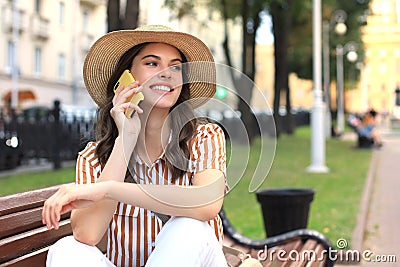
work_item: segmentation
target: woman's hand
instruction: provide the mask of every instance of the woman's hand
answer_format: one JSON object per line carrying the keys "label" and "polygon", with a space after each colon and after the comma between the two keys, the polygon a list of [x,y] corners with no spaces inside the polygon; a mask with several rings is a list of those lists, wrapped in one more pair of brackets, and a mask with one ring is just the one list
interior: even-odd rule
{"label": "woman's hand", "polygon": [[[137,136],[139,134],[141,127],[141,123],[138,114],[143,113],[143,110],[138,106],[128,101],[133,95],[141,91],[142,87],[139,86],[139,82],[136,81],[124,88],[123,84],[118,88],[112,101],[114,107],[110,111],[111,115],[115,122],[118,129],[120,135],[130,136],[133,135]],[[132,108],[136,111],[131,118],[127,118],[124,114],[127,108]]]}
{"label": "woman's hand", "polygon": [[59,226],[59,221],[62,214],[69,212],[74,209],[79,209],[88,207],[92,205],[97,202],[106,198],[106,191],[108,182],[101,182],[103,183],[78,185],[74,184],[69,184],[61,186],[59,190],[53,195],[45,201],[44,206],[42,212],[42,223],[46,225],[49,230],[53,227],[58,230]]}

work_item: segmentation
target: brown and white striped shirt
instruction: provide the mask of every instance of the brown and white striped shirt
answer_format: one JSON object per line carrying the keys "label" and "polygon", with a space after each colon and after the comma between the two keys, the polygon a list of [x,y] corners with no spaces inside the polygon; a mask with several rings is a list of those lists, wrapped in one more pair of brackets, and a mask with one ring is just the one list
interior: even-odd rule
{"label": "brown and white striped shirt", "polygon": [[[107,257],[117,266],[144,266],[155,245],[155,238],[160,231],[164,224],[152,211],[119,202],[109,226],[108,231],[108,240]],[[148,167],[137,155],[133,155],[135,159],[133,177],[138,183],[145,184],[176,184],[188,186],[191,184],[190,178],[196,173],[206,169],[220,169],[226,176],[226,167],[225,138],[222,130],[217,124],[207,123],[199,126],[189,144],[190,156],[189,171],[180,177],[174,182],[171,181],[171,173],[166,166],[164,155],[162,155]],[[76,183],[81,184],[95,183],[101,174],[101,166],[98,159],[95,155],[95,151],[97,143],[91,142],[86,147],[78,156],[76,170]],[[218,216],[209,222],[210,226],[214,229],[216,236],[220,242],[222,242],[223,232],[221,219]]]}

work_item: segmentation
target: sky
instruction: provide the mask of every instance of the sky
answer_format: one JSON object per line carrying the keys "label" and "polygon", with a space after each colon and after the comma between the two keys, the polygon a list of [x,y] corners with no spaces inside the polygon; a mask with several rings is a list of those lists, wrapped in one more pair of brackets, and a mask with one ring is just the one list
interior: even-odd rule
{"label": "sky", "polygon": [[257,31],[256,36],[256,40],[257,44],[273,44],[274,38],[273,39],[272,28],[272,22],[271,18],[269,14],[265,12],[261,12],[260,16],[261,18],[261,23]]}

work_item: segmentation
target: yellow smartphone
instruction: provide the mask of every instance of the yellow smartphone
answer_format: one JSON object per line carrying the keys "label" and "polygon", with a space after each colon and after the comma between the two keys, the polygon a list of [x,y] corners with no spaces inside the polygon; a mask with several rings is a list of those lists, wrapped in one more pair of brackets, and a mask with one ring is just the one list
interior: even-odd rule
{"label": "yellow smartphone", "polygon": [[[125,87],[129,85],[135,81],[134,77],[133,76],[129,70],[125,70],[122,74],[117,82],[114,86],[114,94],[121,84]],[[133,104],[138,105],[144,98],[144,96],[142,92],[137,92],[139,93],[134,94],[128,101],[132,102]],[[127,118],[131,118],[134,113],[135,110],[132,108],[128,108],[125,112],[125,114]]]}

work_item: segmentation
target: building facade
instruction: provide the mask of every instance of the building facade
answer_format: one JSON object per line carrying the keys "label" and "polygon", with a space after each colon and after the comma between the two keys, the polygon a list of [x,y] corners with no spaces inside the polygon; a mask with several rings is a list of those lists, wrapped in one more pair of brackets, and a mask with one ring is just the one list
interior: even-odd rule
{"label": "building facade", "polygon": [[[67,1],[47,0],[23,1],[0,0],[1,11],[0,24],[0,88],[1,106],[10,105],[17,110],[31,105],[51,106],[54,100],[59,99],[63,104],[89,106],[93,104],[84,87],[82,77],[82,63],[89,48],[96,39],[106,32],[106,0],[77,0]],[[20,90],[20,94],[12,93]]]}
{"label": "building facade", "polygon": [[[15,0],[0,0],[1,11],[0,24],[0,106],[5,107],[9,104],[18,110],[31,106],[51,106],[55,99],[59,99],[64,104],[89,107],[95,105],[85,90],[82,74],[83,61],[90,47],[96,39],[105,34],[107,29],[106,21],[107,0],[37,0],[33,1]],[[192,33],[200,38],[209,46],[217,61],[223,64],[224,60],[222,45],[224,35],[223,28],[218,12],[212,12],[201,0],[192,15],[179,18],[164,5],[165,0],[142,0],[140,3],[139,24],[162,24],[180,31]],[[230,23],[231,45],[234,63],[239,67],[241,30],[239,24]],[[30,93],[17,95],[16,91]],[[227,99],[235,99],[228,95]],[[19,96],[15,102],[15,95]]]}
{"label": "building facade", "polygon": [[395,91],[400,85],[400,0],[374,0],[371,4],[371,13],[368,18],[367,25],[364,29],[363,36],[366,52],[366,56],[364,64],[359,66],[362,68],[360,82],[358,88],[354,92],[350,92],[347,96],[347,109],[351,111],[364,111],[371,108],[383,113],[392,115],[396,108],[395,101]]}

